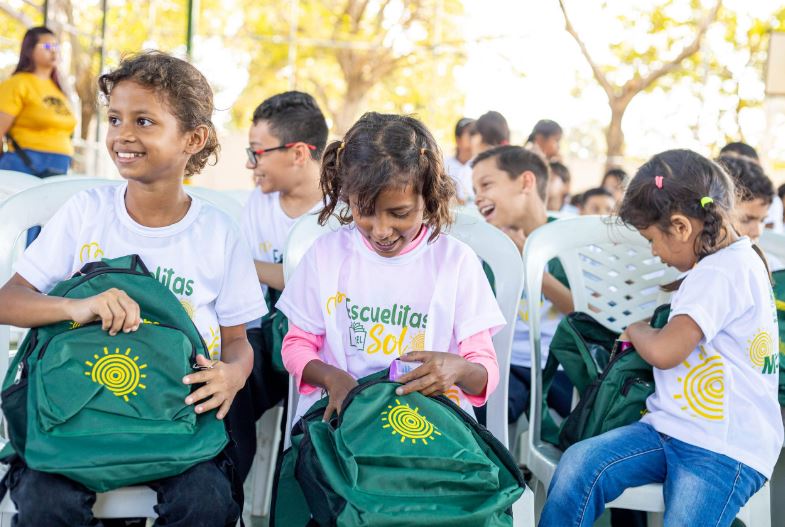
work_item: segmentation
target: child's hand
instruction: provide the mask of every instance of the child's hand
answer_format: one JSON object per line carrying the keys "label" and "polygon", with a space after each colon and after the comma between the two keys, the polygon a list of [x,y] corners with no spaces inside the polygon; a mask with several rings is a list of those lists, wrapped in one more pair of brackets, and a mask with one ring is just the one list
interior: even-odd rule
{"label": "child's hand", "polygon": [[323,417],[323,421],[328,421],[331,417],[333,413],[339,414],[343,403],[347,395],[352,389],[358,385],[357,381],[345,371],[335,368],[333,372],[325,379],[325,387],[328,393],[329,399],[328,404]]}
{"label": "child's hand", "polygon": [[206,369],[183,377],[184,384],[191,384],[206,383],[184,400],[186,404],[196,404],[195,411],[198,415],[221,406],[216,415],[217,419],[223,419],[228,413],[236,393],[244,386],[247,377],[244,373],[242,367],[237,364],[227,363],[219,361],[214,362],[201,355],[197,355],[197,365]]}
{"label": "child's hand", "polygon": [[403,376],[397,381],[405,385],[396,389],[397,395],[405,395],[417,391],[421,392],[424,396],[441,395],[460,382],[471,363],[458,355],[450,353],[427,351],[415,351],[403,355],[400,359],[404,361],[420,361],[424,364]]}
{"label": "child's hand", "polygon": [[136,331],[141,323],[139,305],[123,291],[116,288],[112,288],[97,295],[83,299],[71,300],[68,304],[67,312],[70,319],[80,324],[86,324],[100,319],[102,323],[102,329],[109,332],[113,336],[121,331],[125,332]]}

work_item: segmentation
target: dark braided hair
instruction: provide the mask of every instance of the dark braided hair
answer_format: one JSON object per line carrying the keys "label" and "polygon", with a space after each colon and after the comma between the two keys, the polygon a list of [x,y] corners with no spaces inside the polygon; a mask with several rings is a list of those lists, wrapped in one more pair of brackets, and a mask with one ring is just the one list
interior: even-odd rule
{"label": "dark braided hair", "polygon": [[434,240],[443,228],[451,224],[452,218],[449,208],[450,201],[455,194],[455,188],[451,178],[446,173],[437,143],[426,127],[417,119],[406,116],[370,112],[363,115],[349,130],[342,141],[334,141],[326,147],[322,160],[320,184],[323,192],[325,206],[319,214],[319,223],[325,225],[331,215],[336,214],[342,226],[353,222],[350,207],[339,207],[340,203],[348,204],[351,195],[355,205],[363,215],[373,215],[376,201],[381,192],[392,187],[403,188],[411,185],[415,191],[423,197],[425,204],[424,220],[434,230],[428,240]]}
{"label": "dark braided hair", "polygon": [[[702,221],[704,226],[695,241],[695,251],[698,261],[720,249],[727,240],[732,229],[730,216],[734,206],[735,187],[732,180],[718,164],[690,150],[669,150],[656,155],[639,169],[629,184],[619,210],[619,217],[622,222],[642,230],[654,225],[664,232],[669,232],[672,214],[680,214]],[[661,188],[656,184],[661,177]]]}

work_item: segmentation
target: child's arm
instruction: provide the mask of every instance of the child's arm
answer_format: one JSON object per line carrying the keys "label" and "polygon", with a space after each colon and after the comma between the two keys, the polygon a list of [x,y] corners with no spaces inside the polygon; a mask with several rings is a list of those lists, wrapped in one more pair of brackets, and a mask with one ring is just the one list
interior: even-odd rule
{"label": "child's arm", "polygon": [[416,351],[405,354],[400,358],[405,361],[423,361],[422,365],[398,380],[405,385],[397,389],[397,394],[402,395],[418,391],[427,396],[443,394],[456,384],[467,396],[471,403],[478,406],[482,405],[498,384],[499,376],[498,367],[489,329],[463,340],[459,345],[459,355],[441,352]]}
{"label": "child's arm", "polygon": [[338,413],[347,394],[357,384],[356,380],[344,371],[324,363],[319,356],[318,352],[323,343],[324,336],[311,334],[301,329],[290,321],[289,330],[284,338],[281,351],[283,363],[287,370],[295,379],[298,385],[298,389],[301,394],[311,393],[319,387],[325,388],[329,395],[329,401],[323,419],[328,420],[334,411]]}
{"label": "child's arm", "polygon": [[647,322],[637,322],[629,325],[622,337],[626,336],[644,360],[656,368],[663,370],[672,368],[683,362],[695,349],[703,338],[704,333],[691,317],[684,315],[676,315],[661,329],[652,328]]}
{"label": "child's arm", "polygon": [[234,326],[221,326],[221,360],[214,362],[201,355],[197,355],[197,364],[205,369],[199,372],[188,375],[182,379],[185,384],[206,383],[185,399],[186,404],[196,404],[195,413],[202,413],[220,407],[216,415],[217,419],[222,419],[227,415],[236,394],[244,386],[253,366],[253,351],[247,340],[244,324]]}
{"label": "child's arm", "polygon": [[315,359],[310,361],[305,367],[303,371],[303,381],[308,384],[325,388],[328,392],[329,398],[328,404],[323,417],[325,421],[329,420],[333,413],[340,413],[342,405],[350,390],[358,385],[357,381],[350,375],[346,372],[338,368],[328,364],[319,359]]}
{"label": "child's arm", "polygon": [[260,282],[280,291],[284,290],[284,282],[283,265],[255,260],[254,261],[257,276]]}
{"label": "child's arm", "polygon": [[544,296],[551,301],[553,305],[560,313],[565,314],[573,312],[574,308],[572,300],[572,296],[570,290],[549,273],[545,272],[543,276],[542,288]]}
{"label": "child's arm", "polygon": [[71,299],[59,297],[51,297],[40,293],[25,279],[20,274],[15,274],[0,290],[0,323],[23,327],[36,327],[68,320],[83,324],[98,320],[102,320],[102,328],[113,336],[121,331],[126,332],[138,330],[140,322],[140,310],[138,304],[123,291],[113,288],[94,296],[83,299]]}

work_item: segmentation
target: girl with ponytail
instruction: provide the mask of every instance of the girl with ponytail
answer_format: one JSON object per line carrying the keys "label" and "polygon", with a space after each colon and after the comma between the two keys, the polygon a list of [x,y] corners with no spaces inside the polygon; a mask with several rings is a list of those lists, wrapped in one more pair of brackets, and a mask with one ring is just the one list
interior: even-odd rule
{"label": "girl with ponytail", "polygon": [[400,379],[399,395],[417,391],[429,396],[445,394],[466,409],[483,405],[498,383],[499,374],[491,337],[505,323],[477,257],[469,247],[443,232],[452,223],[449,207],[455,189],[443,166],[443,157],[432,135],[420,121],[406,116],[366,113],[341,140],[328,145],[322,158],[321,181],[325,205],[318,218],[323,225],[334,215],[343,227],[319,238],[303,258],[286,287],[277,306],[288,318],[290,328],[283,342],[282,357],[287,370],[295,377],[301,395],[294,421],[319,399],[324,388],[330,396],[324,419],[340,411],[344,399],[360,378],[389,367],[395,358],[421,364]]}
{"label": "girl with ponytail", "polygon": [[719,165],[689,150],[672,150],[658,154],[640,168],[627,189],[619,213],[621,221],[637,229],[651,244],[652,254],[687,275],[674,285],[669,321],[662,329],[652,329],[647,322],[632,323],[622,335],[654,369],[655,391],[647,400],[647,413],[637,422],[576,444],[566,451],[554,476],[540,526],[592,525],[607,503],[619,497],[626,488],[652,483],[663,483],[666,525],[729,525],[746,502],[770,478],[784,439],[778,397],[779,361],[777,315],[766,263],[748,238],[737,235],[730,217],[734,206],[734,186],[731,179]]}

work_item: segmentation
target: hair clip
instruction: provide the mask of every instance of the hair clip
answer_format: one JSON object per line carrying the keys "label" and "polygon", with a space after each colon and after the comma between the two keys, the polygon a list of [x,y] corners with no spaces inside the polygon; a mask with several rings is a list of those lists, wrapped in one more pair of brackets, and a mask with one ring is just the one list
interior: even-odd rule
{"label": "hair clip", "polygon": [[345,142],[342,141],[338,149],[339,154],[345,147]]}
{"label": "hair clip", "polygon": [[705,196],[706,197],[702,197],[700,201],[701,207],[705,209],[707,204],[714,203],[714,201],[711,197]]}
{"label": "hair clip", "polygon": [[661,190],[663,187],[663,181],[664,177],[662,176],[655,176],[655,186],[659,189]]}

